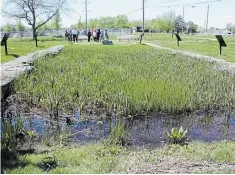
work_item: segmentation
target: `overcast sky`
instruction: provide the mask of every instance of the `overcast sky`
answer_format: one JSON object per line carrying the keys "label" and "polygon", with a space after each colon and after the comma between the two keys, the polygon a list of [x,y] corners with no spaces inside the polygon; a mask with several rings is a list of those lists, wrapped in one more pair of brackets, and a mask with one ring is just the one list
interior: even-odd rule
{"label": "overcast sky", "polygon": [[[120,14],[127,14],[129,20],[135,20],[142,19],[142,10],[137,11],[133,13],[128,14],[128,13],[136,10],[142,8],[142,0],[88,0],[88,19],[103,16],[116,16]],[[172,10],[175,10],[176,16],[183,15],[183,4],[189,4],[205,2],[210,1],[217,1],[215,0],[146,0],[145,4],[146,6],[145,13],[145,17],[148,19],[154,18]],[[221,1],[209,3],[210,4],[209,17],[209,27],[213,26],[220,28],[224,28],[228,22],[235,23],[235,0],[221,0]],[[191,6],[193,5],[185,5],[185,22],[190,20],[203,27],[206,19],[208,3],[203,3],[205,4],[195,4],[193,9]],[[62,21],[63,27],[68,27],[72,24],[76,23],[81,15],[82,20],[85,21],[85,7],[84,0],[70,0],[70,7],[75,12],[71,12],[68,16],[62,14]],[[7,19],[2,15],[2,26],[6,23]],[[172,6],[170,7],[160,7],[162,6]]]}

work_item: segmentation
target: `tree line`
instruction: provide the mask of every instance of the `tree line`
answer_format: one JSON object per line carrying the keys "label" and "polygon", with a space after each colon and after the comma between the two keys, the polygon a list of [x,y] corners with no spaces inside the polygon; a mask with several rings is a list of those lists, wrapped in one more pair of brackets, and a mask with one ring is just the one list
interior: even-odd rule
{"label": "tree line", "polygon": [[[60,13],[64,13],[69,10],[67,7],[69,0],[49,0],[45,1],[39,0],[4,0],[4,7],[1,11],[7,16],[13,18],[18,19],[15,29],[19,31],[25,30],[26,28],[21,22],[22,19],[26,21],[31,28],[33,32],[33,36],[36,36],[36,33],[41,30],[58,30],[62,27]],[[198,26],[191,21],[186,22],[181,16],[174,16],[173,12],[167,12],[161,16],[151,19],[145,19],[145,25],[147,29],[153,30],[157,30],[160,32],[171,32],[173,29],[179,32],[187,32],[194,33],[198,32]],[[135,26],[142,26],[142,19],[138,20],[130,21],[126,15],[119,15],[115,17],[109,16],[89,19],[88,24],[88,28],[131,28]],[[75,27],[79,29],[85,29],[85,23],[81,20],[80,16],[77,23],[70,26],[71,28]],[[227,29],[235,33],[235,24],[231,23],[227,25]],[[3,30],[8,31],[12,30],[11,24],[7,24]]]}

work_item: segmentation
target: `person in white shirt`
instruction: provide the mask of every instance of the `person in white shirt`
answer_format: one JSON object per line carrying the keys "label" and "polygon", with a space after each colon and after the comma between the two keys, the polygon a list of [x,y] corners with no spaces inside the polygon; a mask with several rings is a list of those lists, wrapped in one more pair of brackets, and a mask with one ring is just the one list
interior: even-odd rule
{"label": "person in white shirt", "polygon": [[77,36],[77,30],[74,28],[72,31],[73,38],[74,44]]}
{"label": "person in white shirt", "polygon": [[95,42],[97,38],[97,33],[95,29],[94,31],[93,34],[93,38]]}

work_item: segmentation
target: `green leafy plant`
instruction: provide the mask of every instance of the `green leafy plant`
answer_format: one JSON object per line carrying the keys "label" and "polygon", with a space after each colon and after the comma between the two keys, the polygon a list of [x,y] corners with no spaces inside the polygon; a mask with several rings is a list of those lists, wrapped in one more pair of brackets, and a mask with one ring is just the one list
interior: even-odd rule
{"label": "green leafy plant", "polygon": [[182,126],[178,129],[174,128],[173,127],[170,134],[167,130],[167,134],[169,142],[175,144],[184,144],[186,139],[187,129],[185,131]]}
{"label": "green leafy plant", "polygon": [[11,119],[11,118],[2,119],[2,123],[1,125],[2,129],[1,134],[1,145],[2,149],[11,150],[16,148],[16,147],[19,143],[25,136],[26,133],[24,129],[24,125],[22,120],[18,117],[14,117],[14,118]]}

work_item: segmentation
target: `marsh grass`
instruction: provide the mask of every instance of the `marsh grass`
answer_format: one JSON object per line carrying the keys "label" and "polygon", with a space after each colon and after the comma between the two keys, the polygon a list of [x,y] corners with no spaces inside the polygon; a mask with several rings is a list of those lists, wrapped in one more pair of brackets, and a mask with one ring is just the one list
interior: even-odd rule
{"label": "marsh grass", "polygon": [[26,131],[25,131],[23,122],[20,118],[19,116],[15,116],[17,117],[7,118],[1,119],[1,149],[9,150],[13,150],[17,147],[20,142],[22,138],[20,137],[24,137],[26,135]]}
{"label": "marsh grass", "polygon": [[86,112],[87,106],[98,114],[105,112],[107,115],[111,113],[119,115],[137,115],[162,112],[176,114],[198,110],[207,110],[211,109],[222,110],[227,110],[234,109],[235,103],[235,76],[213,70],[214,65],[197,60],[193,60],[181,55],[172,55],[165,51],[157,50],[147,46],[137,45],[133,45],[128,47],[122,46],[104,46],[92,45],[88,46],[76,45],[65,46],[65,48],[59,57],[52,58],[48,57],[43,59],[38,60],[34,63],[35,67],[34,71],[29,75],[22,75],[17,81],[15,85],[16,92],[21,95],[22,99],[32,105],[42,107],[46,109],[50,115],[56,117],[60,109],[72,109],[79,106],[82,113]]}

